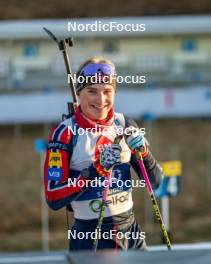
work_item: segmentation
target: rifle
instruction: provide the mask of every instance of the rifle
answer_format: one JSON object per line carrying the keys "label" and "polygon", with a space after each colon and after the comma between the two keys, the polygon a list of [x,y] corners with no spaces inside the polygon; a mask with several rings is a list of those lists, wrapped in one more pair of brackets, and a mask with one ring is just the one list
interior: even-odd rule
{"label": "rifle", "polygon": [[71,47],[73,47],[73,39],[72,37],[66,38],[59,40],[56,37],[51,31],[44,27],[43,26],[44,31],[49,35],[52,40],[56,42],[60,51],[62,51],[63,56],[66,68],[67,74],[69,81],[70,88],[73,101],[74,102],[69,102],[67,103],[68,107],[68,115],[64,114],[62,116],[62,120],[63,120],[73,115],[78,105],[76,93],[75,85],[73,80],[72,73],[69,60],[68,54],[67,49],[68,51],[68,46]]}
{"label": "rifle", "polygon": [[[68,82],[70,86],[71,93],[73,101],[74,102],[69,102],[67,103],[68,109],[68,114],[62,114],[62,120],[64,120],[72,116],[74,113],[78,105],[75,86],[73,79],[67,50],[68,50],[68,46],[71,47],[73,47],[73,38],[70,37],[59,40],[57,38],[51,31],[44,27],[43,26],[44,31],[49,35],[52,40],[56,42],[60,51],[62,51],[63,56],[66,68],[68,78],[70,81]],[[69,231],[69,224],[68,211],[72,212],[73,210],[71,206],[72,205],[67,205],[66,207],[66,211],[67,227]]]}

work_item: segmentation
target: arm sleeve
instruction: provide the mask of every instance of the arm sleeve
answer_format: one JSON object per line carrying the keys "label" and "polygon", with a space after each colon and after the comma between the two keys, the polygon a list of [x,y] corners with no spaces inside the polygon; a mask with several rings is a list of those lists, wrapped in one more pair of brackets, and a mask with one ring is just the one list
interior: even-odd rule
{"label": "arm sleeve", "polygon": [[[148,152],[146,156],[143,159],[144,164],[147,172],[148,173],[148,177],[152,186],[153,190],[154,189],[158,188],[161,182],[162,178],[162,169],[161,167],[153,156],[153,155],[148,147]],[[143,180],[144,179],[140,169],[139,166],[138,161],[135,155],[136,154],[131,154],[131,159],[130,161],[131,165],[137,174],[139,178]],[[125,122],[126,127],[133,126],[138,128],[138,127],[137,123],[133,120],[127,117],[125,117],[126,124]]]}
{"label": "arm sleeve", "polygon": [[80,179],[80,186],[86,186],[87,179],[81,176],[79,176],[73,184],[68,184],[68,178],[72,176],[69,173],[69,166],[70,158],[72,150],[70,148],[70,143],[72,136],[71,131],[65,125],[61,123],[60,125],[53,129],[49,138],[48,146],[46,154],[44,169],[44,183],[45,195],[48,206],[53,210],[57,210],[69,204],[74,198],[78,193],[84,189],[84,187],[79,187],[77,183]]}

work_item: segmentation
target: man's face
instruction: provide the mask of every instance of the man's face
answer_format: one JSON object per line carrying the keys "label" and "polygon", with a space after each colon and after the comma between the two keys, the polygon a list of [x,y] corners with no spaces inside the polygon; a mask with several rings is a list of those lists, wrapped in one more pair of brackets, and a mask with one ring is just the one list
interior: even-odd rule
{"label": "man's face", "polygon": [[82,111],[89,119],[96,120],[102,120],[106,118],[109,111],[112,107],[114,103],[114,97],[115,93],[114,88],[112,85],[108,84],[94,84],[85,88],[79,92],[78,97],[79,98]]}

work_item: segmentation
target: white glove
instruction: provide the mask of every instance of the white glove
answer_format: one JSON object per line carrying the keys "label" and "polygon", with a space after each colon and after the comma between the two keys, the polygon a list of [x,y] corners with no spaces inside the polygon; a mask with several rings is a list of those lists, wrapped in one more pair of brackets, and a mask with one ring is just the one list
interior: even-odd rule
{"label": "white glove", "polygon": [[143,133],[140,132],[139,128],[138,128],[131,126],[126,130],[128,136],[126,136],[126,141],[129,147],[133,150],[139,149],[142,148],[144,152],[144,150],[146,145],[146,141],[144,137]]}

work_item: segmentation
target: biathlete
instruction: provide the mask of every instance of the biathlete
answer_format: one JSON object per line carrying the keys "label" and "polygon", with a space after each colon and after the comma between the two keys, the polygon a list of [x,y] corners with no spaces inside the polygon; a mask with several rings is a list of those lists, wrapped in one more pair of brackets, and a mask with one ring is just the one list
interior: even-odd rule
{"label": "biathlete", "polygon": [[[135,122],[121,113],[116,113],[113,108],[116,89],[115,66],[111,61],[98,57],[93,57],[81,65],[77,73],[77,79],[76,92],[80,103],[73,115],[62,122],[52,130],[49,140],[44,171],[45,194],[48,206],[55,211],[66,206],[72,207],[74,218],[74,223],[70,231],[70,250],[78,250],[93,249],[93,242],[96,238],[96,228],[102,203],[103,192],[106,187],[105,182],[108,176],[112,172],[107,196],[105,209],[97,247],[99,249],[115,249],[124,250],[133,249],[146,250],[146,245],[143,233],[133,214],[132,183],[130,168],[132,165],[140,180],[143,179],[134,150],[141,147],[141,153],[151,184],[154,189],[159,186],[162,176],[162,170],[149,149],[148,143]],[[119,144],[114,144],[114,140],[118,135],[117,131],[126,131],[126,127],[129,133],[121,138]],[[92,186],[91,181],[97,179],[103,184]],[[90,78],[94,76],[98,78]]]}

